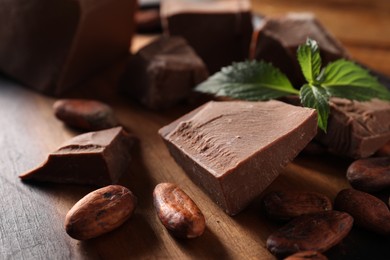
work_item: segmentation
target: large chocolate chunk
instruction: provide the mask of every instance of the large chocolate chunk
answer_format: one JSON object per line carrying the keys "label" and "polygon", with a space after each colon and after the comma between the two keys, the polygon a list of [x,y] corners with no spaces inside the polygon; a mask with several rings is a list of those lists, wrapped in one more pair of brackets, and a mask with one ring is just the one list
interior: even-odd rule
{"label": "large chocolate chunk", "polygon": [[301,70],[296,57],[296,53],[298,46],[305,43],[308,37],[315,40],[319,43],[322,60],[324,64],[337,59],[349,57],[346,51],[342,46],[321,24],[313,15],[305,13],[301,14],[289,14],[282,17],[270,18],[266,18],[263,25],[256,34],[256,44],[254,51],[251,55],[254,59],[268,61],[285,73],[294,85],[301,85],[304,80]]}
{"label": "large chocolate chunk", "polygon": [[59,95],[79,84],[89,76],[98,70],[108,65],[127,54],[134,29],[133,15],[136,7],[136,0],[100,0],[96,1],[84,0],[37,0],[33,1],[27,0],[0,0],[0,70],[6,74],[26,85],[44,93],[54,95]]}
{"label": "large chocolate chunk", "polygon": [[166,126],[159,131],[176,161],[192,179],[196,183],[205,189],[212,199],[230,215],[234,215],[240,212],[272,182],[279,174],[283,167],[295,157],[315,135],[317,130],[317,118],[315,110],[289,105],[279,101],[257,102],[235,101],[227,102],[210,102]]}
{"label": "large chocolate chunk", "polygon": [[233,62],[243,61],[249,57],[249,49],[253,31],[252,18],[249,0],[237,0],[200,1],[188,0],[165,0],[161,2],[161,16],[163,20],[163,28],[165,32],[170,35],[178,35],[184,37],[200,56],[206,64],[211,74],[219,71],[221,67],[229,65]]}
{"label": "large chocolate chunk", "polygon": [[148,107],[153,109],[168,108],[189,97],[194,86],[207,79],[208,72],[202,60],[196,54],[183,38],[179,37],[161,37],[143,48],[134,56],[130,57],[126,70],[121,81],[122,90],[131,96],[136,98],[143,104]]}
{"label": "large chocolate chunk", "polygon": [[48,182],[84,184],[102,186],[117,183],[122,174],[125,173],[128,168],[131,158],[130,154],[132,146],[134,142],[134,138],[128,134],[120,127],[116,127],[111,129],[88,133],[77,136],[71,139],[57,150],[49,155],[47,161],[37,168],[20,176],[21,180],[27,180]]}
{"label": "large chocolate chunk", "polygon": [[363,158],[372,155],[386,143],[390,140],[390,102],[373,99],[373,100],[365,102],[352,101],[338,98],[332,98],[330,102],[331,111],[328,122],[327,134],[320,132],[317,138],[321,143],[327,146],[329,150],[337,154],[347,156],[353,158]]}

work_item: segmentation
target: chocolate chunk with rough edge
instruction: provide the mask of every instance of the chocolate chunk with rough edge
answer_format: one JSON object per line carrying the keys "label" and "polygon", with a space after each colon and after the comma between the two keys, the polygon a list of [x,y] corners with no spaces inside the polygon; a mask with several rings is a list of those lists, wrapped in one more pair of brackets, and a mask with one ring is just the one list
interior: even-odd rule
{"label": "chocolate chunk with rough edge", "polygon": [[203,62],[182,37],[161,37],[140,50],[137,54],[129,58],[126,70],[121,80],[121,88],[124,93],[139,100],[145,106],[152,109],[162,109],[171,107],[191,97],[193,87],[205,80],[209,75],[206,67]]}
{"label": "chocolate chunk with rough edge", "polygon": [[346,50],[336,38],[332,36],[320,22],[311,13],[291,13],[287,15],[279,17],[270,17],[265,19],[264,24],[260,27],[259,31],[255,32],[255,44],[254,53],[250,53],[252,57],[258,60],[264,60],[271,63],[287,75],[294,85],[298,87],[302,85],[304,81],[299,64],[296,57],[296,53],[298,46],[305,43],[308,38],[316,40],[319,44],[323,65],[340,58],[347,58],[349,56]]}
{"label": "chocolate chunk with rough edge", "polygon": [[134,143],[134,137],[126,133],[120,126],[112,129],[86,133],[72,138],[58,149],[49,155],[47,161],[37,168],[18,177],[25,181],[35,181],[61,183],[66,183],[83,184],[101,186],[117,183],[119,179],[128,169],[131,158],[131,149]]}
{"label": "chocolate chunk with rough edge", "polygon": [[27,86],[44,93],[52,95],[60,95],[72,88],[78,86],[91,75],[128,55],[131,37],[134,31],[134,12],[136,8],[136,0],[101,0],[97,1],[83,0],[37,0],[33,1],[27,0],[0,0],[0,71]]}
{"label": "chocolate chunk with rough edge", "polygon": [[315,136],[317,129],[317,118],[315,110],[290,105],[277,101],[258,102],[236,101],[228,101],[224,102],[210,102],[159,130],[173,157],[195,183],[204,188],[211,198],[229,214],[234,215],[240,212],[270,184],[278,176],[280,172],[307,144]]}
{"label": "chocolate chunk with rough edge", "polygon": [[165,0],[161,2],[161,16],[163,20],[163,27],[165,34],[184,37],[197,53],[203,60],[211,73],[215,73],[225,66],[229,65],[233,62],[237,62],[245,60],[249,58],[249,51],[253,30],[250,1],[246,0],[199,1],[189,0],[185,1],[181,0]]}

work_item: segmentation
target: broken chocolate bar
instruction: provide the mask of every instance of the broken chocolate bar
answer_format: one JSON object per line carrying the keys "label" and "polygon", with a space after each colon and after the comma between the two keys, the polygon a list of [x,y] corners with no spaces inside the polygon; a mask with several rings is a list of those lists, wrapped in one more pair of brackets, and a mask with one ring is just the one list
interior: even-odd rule
{"label": "broken chocolate bar", "polygon": [[316,138],[332,152],[341,155],[347,156],[355,159],[368,157],[372,155],[390,140],[390,102],[373,99],[373,100],[365,102],[360,102],[337,98],[330,99],[330,107],[331,111],[329,116],[327,134],[320,132]]}
{"label": "broken chocolate bar", "polygon": [[324,65],[339,58],[347,58],[349,55],[345,49],[321,24],[312,14],[304,13],[292,13],[285,16],[276,18],[266,18],[259,31],[255,33],[256,41],[254,51],[251,55],[255,60],[264,60],[271,63],[287,75],[294,85],[299,86],[305,81],[296,57],[296,53],[298,46],[305,43],[308,37],[315,40],[319,43],[322,60]]}
{"label": "broken chocolate bar", "polygon": [[0,0],[0,10],[2,10],[0,17],[0,71],[17,80],[27,86],[44,93],[52,95],[60,95],[79,84],[97,71],[124,57],[128,54],[131,37],[134,31],[134,21],[133,17],[136,6],[136,0],[118,0],[114,1],[108,0],[95,1],[83,0],[38,0],[34,1],[26,0]]}
{"label": "broken chocolate bar", "polygon": [[134,138],[128,134],[121,127],[117,127],[111,129],[88,133],[77,136],[71,139],[57,150],[49,155],[47,161],[37,168],[18,177],[25,181],[36,181],[62,183],[66,183],[83,184],[101,186],[117,183],[119,179],[127,170],[131,159],[130,152],[134,142]]}
{"label": "broken chocolate bar", "polygon": [[307,144],[315,135],[317,131],[317,118],[315,110],[307,108],[298,107],[277,101],[258,102],[236,101],[228,101],[224,102],[210,102],[197,109],[159,130],[173,157],[195,183],[203,187],[210,197],[230,215],[235,215],[242,210],[268,186],[273,182],[280,172]]}
{"label": "broken chocolate bar", "polygon": [[53,106],[55,116],[69,126],[84,130],[93,131],[101,130],[111,128],[117,126],[118,124],[113,111],[108,105],[98,101],[93,100],[79,99],[62,99],[55,102]]}
{"label": "broken chocolate bar", "polygon": [[182,37],[161,37],[140,50],[135,56],[130,57],[124,74],[121,81],[121,89],[130,96],[136,98],[144,105],[149,108],[154,109],[168,108],[186,99],[191,95],[193,87],[207,79],[208,75],[207,69],[202,61]]}
{"label": "broken chocolate bar", "polygon": [[250,1],[246,0],[242,0],[238,1],[234,0],[204,1],[184,0],[165,0],[161,2],[161,16],[163,20],[163,29],[166,34],[171,35],[184,37],[206,64],[210,73],[214,73],[218,71],[223,67],[229,65],[233,62],[238,62],[249,58],[249,49],[253,31],[252,18],[250,7]]}

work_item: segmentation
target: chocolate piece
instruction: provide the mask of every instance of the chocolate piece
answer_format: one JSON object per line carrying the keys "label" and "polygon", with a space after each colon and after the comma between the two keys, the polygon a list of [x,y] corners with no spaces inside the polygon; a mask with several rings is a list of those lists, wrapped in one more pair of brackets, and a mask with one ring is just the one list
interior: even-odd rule
{"label": "chocolate piece", "polygon": [[326,145],[331,152],[357,159],[367,157],[373,154],[386,143],[390,140],[390,102],[382,101],[374,99],[367,102],[360,102],[337,98],[332,98],[330,102],[330,117],[329,115],[327,134],[320,131],[317,138],[322,144]]}
{"label": "chocolate piece", "polygon": [[203,60],[212,74],[219,71],[221,67],[229,65],[233,62],[242,61],[249,58],[249,49],[253,31],[252,18],[250,7],[250,1],[246,0],[242,0],[238,1],[234,0],[204,1],[184,0],[165,0],[161,2],[161,16],[163,20],[163,29],[166,34],[173,35],[178,35],[185,38]]}
{"label": "chocolate piece", "polygon": [[0,0],[0,70],[6,74],[26,85],[46,94],[59,95],[78,85],[90,75],[128,54],[130,40],[134,30],[133,14],[136,6],[136,0],[118,0],[114,1],[108,0],[95,1],[85,0],[38,0],[34,1],[26,0]]}
{"label": "chocolate piece", "polygon": [[148,107],[153,109],[168,108],[189,97],[192,92],[192,88],[201,82],[207,79],[208,75],[207,69],[202,61],[182,37],[160,37],[142,49],[134,56],[129,59],[126,71],[121,81],[121,86],[123,91],[136,98],[143,104]]}
{"label": "chocolate piece", "polygon": [[278,101],[258,102],[236,101],[228,101],[224,102],[210,102],[159,130],[171,153],[177,162],[192,179],[195,183],[203,187],[210,197],[230,215],[234,215],[240,212],[270,184],[278,176],[280,172],[306,145],[316,135],[317,125],[316,112],[311,109],[293,106]]}
{"label": "chocolate piece", "polygon": [[385,189],[390,188],[390,157],[381,157],[377,158],[368,158],[357,160],[348,167],[346,176],[351,185],[356,189],[368,192],[377,192]]}
{"label": "chocolate piece", "polygon": [[292,13],[282,17],[266,18],[263,25],[258,32],[255,33],[256,42],[256,46],[251,56],[256,59],[268,61],[285,73],[295,86],[300,86],[304,81],[302,73],[296,57],[296,53],[298,46],[305,43],[308,37],[315,40],[319,43],[322,60],[324,65],[331,61],[341,58],[348,57],[347,51],[343,47],[322,25],[311,13]]}
{"label": "chocolate piece", "polygon": [[73,99],[63,99],[55,102],[53,106],[56,117],[68,125],[76,128],[91,131],[101,130],[111,128],[119,125],[115,117],[112,109],[107,105],[101,102],[93,100]]}
{"label": "chocolate piece", "polygon": [[111,129],[88,133],[77,136],[71,139],[58,149],[49,155],[47,161],[37,168],[19,176],[23,180],[41,181],[45,182],[66,183],[84,184],[102,186],[117,183],[122,174],[124,174],[128,168],[131,157],[130,152],[135,139],[128,134],[120,127],[116,127]]}

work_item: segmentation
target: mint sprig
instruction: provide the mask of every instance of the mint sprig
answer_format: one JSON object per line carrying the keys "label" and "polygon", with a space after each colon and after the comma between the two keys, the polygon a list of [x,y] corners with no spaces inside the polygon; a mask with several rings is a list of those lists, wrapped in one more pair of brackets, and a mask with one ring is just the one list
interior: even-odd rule
{"label": "mint sprig", "polygon": [[214,74],[207,80],[196,87],[196,91],[213,94],[216,96],[226,96],[234,98],[255,101],[273,99],[293,94],[298,94],[299,92],[292,85],[286,76],[278,69],[274,67],[270,64],[263,61],[244,61],[246,62],[234,63],[230,66],[222,68],[222,70]]}
{"label": "mint sprig", "polygon": [[272,65],[263,61],[249,61],[234,63],[230,66],[225,67],[195,88],[196,91],[222,96],[253,101],[258,100],[268,100],[290,95],[299,95],[302,105],[308,107],[316,109],[318,114],[318,126],[326,132],[328,119],[330,111],[329,102],[330,97],[339,97],[352,100],[365,101],[374,98],[386,100],[390,100],[390,92],[374,77],[366,70],[353,62],[342,59],[336,61],[323,68],[318,44],[315,40],[308,39],[304,45],[299,46],[297,53],[297,58],[307,83],[302,86],[299,91],[293,87],[291,83],[283,73]]}

